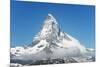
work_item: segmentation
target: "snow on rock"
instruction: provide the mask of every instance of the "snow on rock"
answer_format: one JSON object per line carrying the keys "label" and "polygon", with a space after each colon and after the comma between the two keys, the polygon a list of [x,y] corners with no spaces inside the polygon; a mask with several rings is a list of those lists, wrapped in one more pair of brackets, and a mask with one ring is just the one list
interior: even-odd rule
{"label": "snow on rock", "polygon": [[62,31],[61,30],[56,20],[52,15],[53,14],[47,14],[49,15],[45,18],[47,19],[45,20],[41,30],[40,31],[33,39],[31,47],[29,46],[26,47],[28,48],[20,47],[11,48],[11,59],[18,60],[34,60],[32,61],[41,60],[45,60],[49,58],[50,60],[50,58],[52,59],[61,58],[72,57],[76,57],[81,56],[85,54],[88,54],[88,56],[92,55],[91,53],[95,52],[94,51],[93,49],[86,48],[81,44],[80,43],[78,40],[66,33]]}

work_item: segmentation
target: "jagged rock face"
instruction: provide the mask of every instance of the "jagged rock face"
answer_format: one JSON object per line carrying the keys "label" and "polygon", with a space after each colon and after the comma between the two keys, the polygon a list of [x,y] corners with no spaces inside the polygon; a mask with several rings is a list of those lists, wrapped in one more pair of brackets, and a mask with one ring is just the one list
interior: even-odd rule
{"label": "jagged rock face", "polygon": [[[58,58],[64,60],[64,58],[73,57],[82,57],[80,58],[84,57],[87,58],[93,55],[91,53],[95,53],[94,52],[94,50],[91,51],[90,49],[88,49],[81,45],[79,41],[73,37],[66,33],[61,30],[55,18],[50,14],[49,13],[45,20],[43,25],[40,31],[33,39],[32,44],[31,46],[27,46],[27,48],[21,47],[19,47],[11,48],[11,60],[15,62],[19,62],[19,60],[22,60],[24,63],[24,60],[26,64],[28,60],[29,61],[35,62],[40,60],[44,60],[48,61],[48,59],[51,61],[50,59],[56,59]],[[78,63],[79,58],[77,61]]]}
{"label": "jagged rock face", "polygon": [[52,42],[53,44],[53,40],[54,41],[60,40],[58,39],[60,36],[60,28],[59,28],[55,18],[50,14],[47,14],[49,15],[45,18],[47,19],[45,20],[41,30],[38,34],[33,40],[33,43],[35,41],[46,40],[49,44],[50,42],[50,46]]}
{"label": "jagged rock face", "polygon": [[33,45],[35,45],[41,41],[42,40],[47,40],[45,41],[49,44],[47,46],[50,50],[50,47],[54,48],[52,47],[58,47],[56,46],[66,48],[74,47],[78,49],[80,51],[85,51],[85,48],[81,45],[80,44],[78,41],[79,40],[77,40],[64,32],[61,31],[60,27],[59,27],[57,22],[55,18],[50,14],[47,14],[49,15],[45,18],[47,19],[45,20],[41,30],[40,31],[36,36],[37,37],[34,37],[33,41]]}

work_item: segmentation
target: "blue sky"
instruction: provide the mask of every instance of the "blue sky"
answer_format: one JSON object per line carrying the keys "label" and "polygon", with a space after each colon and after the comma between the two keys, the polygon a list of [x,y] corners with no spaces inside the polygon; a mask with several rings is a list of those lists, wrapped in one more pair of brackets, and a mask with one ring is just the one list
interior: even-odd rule
{"label": "blue sky", "polygon": [[11,1],[11,47],[26,45],[30,44],[32,42],[33,38],[40,30],[42,24],[46,17],[48,13],[51,13],[56,19],[58,23],[62,30],[79,40],[85,47],[91,48],[95,48],[95,35],[94,37],[95,33],[95,8],[94,6],[84,5],[80,5],[64,4],[56,4],[36,2],[25,2],[15,1]]}

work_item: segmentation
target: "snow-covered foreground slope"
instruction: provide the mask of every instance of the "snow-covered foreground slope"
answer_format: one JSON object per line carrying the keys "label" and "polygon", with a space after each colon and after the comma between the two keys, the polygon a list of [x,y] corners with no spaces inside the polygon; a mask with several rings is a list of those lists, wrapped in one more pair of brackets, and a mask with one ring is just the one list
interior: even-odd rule
{"label": "snow-covered foreground slope", "polygon": [[40,60],[48,60],[52,59],[51,60],[53,59],[54,62],[55,60],[56,59],[64,59],[69,60],[70,58],[74,58],[75,61],[79,62],[83,62],[90,61],[91,58],[95,56],[95,51],[94,49],[86,48],[81,44],[80,43],[78,40],[66,33],[62,31],[61,30],[59,27],[59,26],[55,18],[50,14],[47,14],[49,15],[45,18],[47,19],[45,20],[41,30],[40,31],[33,39],[32,44],[26,47],[19,47],[11,48],[11,64],[12,62],[15,63],[28,64],[33,63]]}

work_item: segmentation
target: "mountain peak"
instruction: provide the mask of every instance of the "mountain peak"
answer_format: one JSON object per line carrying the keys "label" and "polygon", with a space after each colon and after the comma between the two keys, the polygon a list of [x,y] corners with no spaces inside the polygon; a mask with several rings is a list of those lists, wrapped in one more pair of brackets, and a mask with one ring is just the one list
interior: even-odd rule
{"label": "mountain peak", "polygon": [[[23,47],[21,47],[11,48],[11,60],[15,62],[15,63],[19,63],[18,59],[19,60],[25,61],[29,62],[30,59],[32,64],[33,63],[36,61],[40,60],[44,60],[44,59],[46,60],[51,59],[49,60],[56,59],[63,59],[61,58],[68,59],[69,57],[71,58],[73,57],[77,59],[76,57],[78,57],[80,61],[81,56],[82,57],[84,57],[81,59],[85,59],[84,58],[88,61],[95,58],[91,57],[94,56],[94,50],[92,49],[86,49],[83,45],[82,46],[78,40],[66,33],[61,30],[58,25],[56,20],[53,16],[52,14],[48,14],[45,20],[42,28],[39,33],[35,36],[30,47],[28,46],[27,48]],[[86,58],[89,56],[89,59]],[[81,60],[84,61],[86,60]]]}
{"label": "mountain peak", "polygon": [[51,13],[47,13],[49,14],[47,15],[52,17],[52,14]]}
{"label": "mountain peak", "polygon": [[47,43],[48,41],[48,43],[50,47],[53,46],[57,46],[65,48],[68,48],[73,47],[71,48],[75,47],[76,50],[76,48],[83,52],[85,52],[85,48],[81,45],[80,44],[78,40],[71,36],[62,31],[57,23],[56,19],[54,18],[52,14],[48,14],[45,20],[41,30],[40,31],[36,36],[35,38],[34,36],[33,43],[37,42],[41,42],[41,40],[45,40]]}
{"label": "mountain peak", "polygon": [[[56,20],[53,16],[53,15],[49,13],[46,17],[46,20],[45,18],[44,22],[40,31],[36,36],[36,37],[33,38],[33,42],[36,41],[34,42],[38,41],[45,40],[50,43],[49,44],[49,46],[51,42],[54,41],[56,42],[59,38],[58,36],[60,36],[61,30],[60,32],[60,27],[58,25]],[[54,40],[53,41],[53,39],[54,39]]]}
{"label": "mountain peak", "polygon": [[57,24],[57,22],[53,15],[50,13],[49,12],[46,18],[45,23],[47,23],[52,24],[50,23],[54,24]]}
{"label": "mountain peak", "polygon": [[51,18],[52,20],[54,18],[52,14],[50,13],[48,13],[47,17]]}
{"label": "mountain peak", "polygon": [[[52,14],[48,13],[48,15],[47,15],[41,30],[39,33],[39,35],[43,37],[43,38],[46,37],[47,39],[47,35],[49,38],[53,33],[53,36],[55,34],[56,36],[59,31],[59,27],[56,20]],[[50,36],[49,36],[49,35],[50,35]]]}

